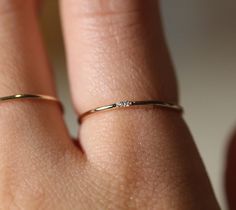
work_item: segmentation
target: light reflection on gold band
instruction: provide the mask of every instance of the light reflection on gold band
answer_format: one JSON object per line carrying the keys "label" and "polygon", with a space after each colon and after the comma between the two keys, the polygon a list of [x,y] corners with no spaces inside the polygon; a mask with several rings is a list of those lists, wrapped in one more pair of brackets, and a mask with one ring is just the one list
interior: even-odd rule
{"label": "light reflection on gold band", "polygon": [[112,110],[121,108],[125,108],[140,107],[145,106],[156,107],[165,108],[180,112],[183,112],[183,108],[182,107],[178,105],[173,103],[165,102],[157,100],[148,100],[146,101],[122,101],[107,105],[98,107],[94,109],[88,111],[80,115],[79,119],[78,120],[79,123],[82,123],[82,120],[86,117],[92,114],[93,114],[104,111]]}
{"label": "light reflection on gold band", "polygon": [[45,95],[39,94],[16,94],[14,95],[7,96],[1,97],[0,98],[0,103],[3,102],[9,101],[12,100],[20,100],[31,99],[36,100],[34,99],[41,100],[45,100],[54,102],[58,103],[60,107],[62,110],[63,112],[63,107],[60,101],[56,98],[52,96]]}

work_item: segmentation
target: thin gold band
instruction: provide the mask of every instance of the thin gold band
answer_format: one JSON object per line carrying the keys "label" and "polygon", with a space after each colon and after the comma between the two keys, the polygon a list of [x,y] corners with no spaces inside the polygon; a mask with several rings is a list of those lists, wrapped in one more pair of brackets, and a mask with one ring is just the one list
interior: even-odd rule
{"label": "thin gold band", "polygon": [[63,112],[63,107],[60,101],[56,98],[52,96],[45,95],[39,94],[15,94],[17,95],[13,95],[2,97],[0,97],[0,103],[3,102],[9,101],[11,100],[15,100],[32,99],[45,100],[55,102],[59,104],[61,109],[62,109]]}
{"label": "thin gold band", "polygon": [[84,118],[92,114],[93,114],[104,111],[117,109],[121,108],[125,108],[147,106],[155,107],[166,108],[171,109],[175,111],[183,112],[183,108],[182,107],[178,105],[173,103],[165,102],[157,100],[149,100],[145,101],[122,101],[115,103],[99,107],[96,108],[88,111],[80,115],[79,119],[78,120],[80,124]]}

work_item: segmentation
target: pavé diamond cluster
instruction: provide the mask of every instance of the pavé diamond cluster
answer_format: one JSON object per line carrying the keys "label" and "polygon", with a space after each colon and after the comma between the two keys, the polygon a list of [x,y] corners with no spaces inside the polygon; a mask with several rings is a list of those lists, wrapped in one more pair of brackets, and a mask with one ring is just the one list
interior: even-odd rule
{"label": "pav\u00e9 diamond cluster", "polygon": [[116,105],[116,107],[128,107],[132,105],[134,103],[130,101],[120,101],[122,102],[117,102]]}

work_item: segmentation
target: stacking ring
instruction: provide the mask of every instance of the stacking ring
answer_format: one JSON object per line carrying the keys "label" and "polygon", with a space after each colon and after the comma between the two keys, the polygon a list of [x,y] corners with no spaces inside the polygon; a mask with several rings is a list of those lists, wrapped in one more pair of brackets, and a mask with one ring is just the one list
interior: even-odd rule
{"label": "stacking ring", "polygon": [[183,112],[183,108],[182,107],[178,105],[173,103],[165,102],[157,100],[148,100],[146,101],[122,101],[107,105],[95,108],[96,109],[92,109],[80,115],[78,122],[81,123],[84,118],[90,115],[101,112],[111,110],[122,108],[139,107],[145,106],[156,107],[165,108],[176,111],[181,112]]}
{"label": "stacking ring", "polygon": [[15,94],[17,95],[13,95],[2,97],[0,97],[0,103],[3,102],[4,102],[12,100],[19,100],[32,99],[45,100],[54,102],[58,103],[60,107],[62,110],[63,112],[63,107],[60,101],[56,98],[52,96],[37,94]]}

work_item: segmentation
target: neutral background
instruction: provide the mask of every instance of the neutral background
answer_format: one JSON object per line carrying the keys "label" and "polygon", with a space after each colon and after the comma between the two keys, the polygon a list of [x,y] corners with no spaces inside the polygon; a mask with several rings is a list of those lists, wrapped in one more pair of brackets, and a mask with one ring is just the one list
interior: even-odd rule
{"label": "neutral background", "polygon": [[[224,198],[223,180],[225,155],[230,136],[236,126],[236,50],[236,17],[235,13],[236,5],[236,0],[166,0],[162,2],[163,20],[167,39],[179,80],[182,102],[182,104],[185,108],[185,118],[188,123],[205,164],[218,199],[223,209],[226,209]],[[62,40],[58,15],[57,0],[45,1],[42,18],[42,27],[49,52],[49,55],[52,60],[60,97],[66,106],[66,110],[65,117],[72,135],[76,135],[77,127],[74,115],[70,101]]]}

